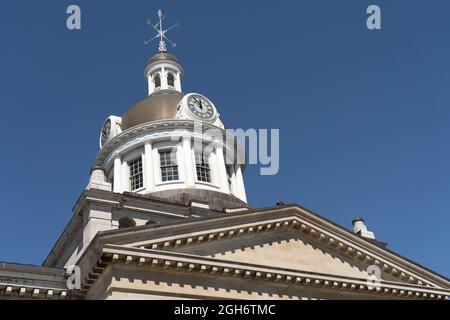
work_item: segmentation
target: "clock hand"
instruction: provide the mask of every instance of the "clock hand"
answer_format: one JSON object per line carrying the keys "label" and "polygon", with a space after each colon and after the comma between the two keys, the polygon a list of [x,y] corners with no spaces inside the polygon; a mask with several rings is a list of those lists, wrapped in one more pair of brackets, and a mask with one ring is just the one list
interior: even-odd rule
{"label": "clock hand", "polygon": [[201,100],[198,100],[198,99],[194,97],[193,99],[194,99],[201,110],[203,110],[203,106]]}
{"label": "clock hand", "polygon": [[193,98],[195,102],[198,106],[200,105],[198,100],[194,97]]}

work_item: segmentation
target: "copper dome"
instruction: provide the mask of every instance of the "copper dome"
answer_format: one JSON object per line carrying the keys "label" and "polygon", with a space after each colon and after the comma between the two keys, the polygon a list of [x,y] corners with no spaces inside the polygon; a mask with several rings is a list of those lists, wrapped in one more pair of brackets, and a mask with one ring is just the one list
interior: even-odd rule
{"label": "copper dome", "polygon": [[125,112],[122,117],[122,129],[126,130],[141,124],[159,120],[166,120],[175,119],[178,110],[178,106],[184,96],[182,93],[174,90],[161,90],[163,91],[158,91],[152,94],[147,98],[137,103]]}
{"label": "copper dome", "polygon": [[160,52],[152,57],[149,61],[149,65],[150,64],[160,61],[169,61],[178,62],[177,58],[173,55],[165,52]]}

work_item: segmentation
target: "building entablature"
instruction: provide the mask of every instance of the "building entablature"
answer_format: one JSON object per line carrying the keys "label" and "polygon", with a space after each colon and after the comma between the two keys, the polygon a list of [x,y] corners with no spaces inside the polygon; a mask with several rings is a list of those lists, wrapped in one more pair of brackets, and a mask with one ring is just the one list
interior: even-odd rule
{"label": "building entablature", "polygon": [[61,300],[72,298],[67,287],[64,269],[49,268],[36,266],[5,263],[0,263],[0,300],[5,299],[38,299]]}
{"label": "building entablature", "polygon": [[[220,145],[232,152],[236,147],[242,154],[241,146],[237,145],[236,140],[226,136],[226,130],[214,125],[206,123],[202,123],[202,133],[199,133],[196,127],[199,123],[191,120],[160,120],[136,126],[123,132],[112,139],[105,144],[96,157],[96,166],[104,166],[113,158],[123,154],[135,146],[143,146],[148,141],[158,141],[170,139],[175,134],[175,140],[189,135],[193,138],[202,139],[207,143],[214,143]],[[231,141],[235,145],[230,145]],[[140,139],[137,141],[134,139]]]}
{"label": "building entablature", "polygon": [[[412,284],[382,281],[377,286],[373,286],[364,278],[356,278],[302,271],[290,270],[268,266],[263,266],[232,261],[222,261],[215,259],[157,250],[152,250],[114,245],[104,245],[98,259],[84,275],[83,289],[87,299],[90,299],[98,280],[108,270],[134,267],[145,270],[149,268],[153,273],[186,274],[189,278],[198,277],[205,279],[204,284],[210,276],[215,279],[214,284],[218,286],[214,291],[219,292],[221,283],[234,282],[236,288],[241,287],[237,283],[241,281],[253,285],[257,288],[259,282],[264,284],[264,291],[270,291],[270,286],[283,287],[288,287],[295,292],[296,287],[299,293],[304,289],[314,290],[316,296],[338,296],[343,294],[348,294],[361,297],[367,295],[367,299],[416,299],[447,300],[450,292],[446,289],[418,286]],[[282,299],[302,298],[301,294],[297,297],[291,294]],[[194,297],[195,290],[188,293]],[[253,292],[258,296],[262,292]],[[226,296],[216,298],[226,298]]]}

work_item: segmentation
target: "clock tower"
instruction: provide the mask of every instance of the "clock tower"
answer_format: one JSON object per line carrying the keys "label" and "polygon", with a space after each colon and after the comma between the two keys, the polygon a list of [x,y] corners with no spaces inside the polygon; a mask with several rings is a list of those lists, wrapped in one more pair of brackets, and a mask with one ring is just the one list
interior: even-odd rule
{"label": "clock tower", "polygon": [[160,39],[159,52],[150,59],[144,73],[145,78],[148,83],[148,97],[131,106],[122,116],[110,116],[105,120],[100,137],[100,151],[96,160],[96,177],[103,171],[105,183],[110,184],[112,192],[120,194],[131,193],[167,199],[199,202],[206,206],[220,210],[232,210],[248,206],[243,177],[244,166],[235,162],[234,156],[240,150],[235,140],[227,138],[225,128],[217,108],[210,98],[198,93],[182,93],[183,68],[175,56],[168,53],[165,42],[167,30],[162,29],[162,13],[159,11],[160,22],[153,26]]}

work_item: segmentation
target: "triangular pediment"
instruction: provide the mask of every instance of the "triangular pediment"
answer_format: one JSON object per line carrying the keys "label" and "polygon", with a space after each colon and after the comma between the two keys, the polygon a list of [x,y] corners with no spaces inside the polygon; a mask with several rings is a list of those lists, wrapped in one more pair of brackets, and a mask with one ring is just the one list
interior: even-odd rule
{"label": "triangular pediment", "polygon": [[446,287],[448,282],[444,279],[380,246],[364,239],[323,218],[300,208],[296,207],[286,209],[227,216],[219,218],[187,222],[173,226],[151,228],[138,228],[134,230],[116,232],[102,235],[100,243],[176,253],[197,257],[246,264],[270,268],[282,269],[358,279],[368,279],[368,268],[378,270],[382,281],[422,286]]}
{"label": "triangular pediment", "polygon": [[331,251],[324,245],[303,237],[297,231],[290,229],[285,230],[278,230],[270,232],[242,235],[238,237],[225,239],[176,248],[169,248],[166,250],[174,252],[218,259],[219,260],[258,265],[266,267],[272,267],[299,271],[360,278],[367,278],[367,267],[362,263]]}

